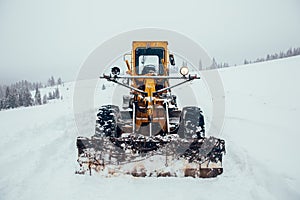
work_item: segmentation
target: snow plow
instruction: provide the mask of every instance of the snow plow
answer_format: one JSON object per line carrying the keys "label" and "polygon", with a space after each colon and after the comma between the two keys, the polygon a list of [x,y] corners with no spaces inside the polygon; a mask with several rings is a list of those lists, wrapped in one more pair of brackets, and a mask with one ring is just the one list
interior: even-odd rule
{"label": "snow plow", "polygon": [[[170,90],[175,87],[201,78],[197,75],[191,75],[186,65],[180,68],[180,75],[174,76],[169,76],[169,67],[174,66],[175,62],[174,56],[168,52],[168,41],[134,41],[132,45],[131,62],[125,59],[127,68],[126,75],[120,75],[120,67],[113,67],[110,74],[104,74],[100,78],[125,87],[130,90],[129,95],[124,95],[122,108],[116,105],[104,105],[99,108],[96,119],[95,133],[91,138],[78,136],[77,141],[79,170],[75,174],[90,174],[97,172],[107,177],[126,174],[138,177],[164,177],[168,176],[183,177],[192,176],[190,177],[210,178],[215,177],[223,173],[222,160],[225,150],[225,141],[212,136],[206,138],[204,118],[201,108],[194,106],[186,106],[181,109],[177,106],[176,97]],[[178,80],[174,85],[169,84],[171,79]]]}

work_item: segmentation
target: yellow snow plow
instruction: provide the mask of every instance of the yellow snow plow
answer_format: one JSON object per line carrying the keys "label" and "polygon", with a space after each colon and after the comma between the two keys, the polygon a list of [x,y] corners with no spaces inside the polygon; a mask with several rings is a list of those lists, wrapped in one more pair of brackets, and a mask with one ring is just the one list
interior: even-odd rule
{"label": "yellow snow plow", "polygon": [[[169,68],[175,65],[175,60],[173,55],[169,53],[167,41],[133,41],[130,60],[125,60],[127,68],[126,75],[120,75],[120,67],[113,67],[110,74],[104,74],[100,78],[128,88],[130,93],[123,96],[123,105],[102,105],[99,109],[97,115],[95,133],[91,138],[83,137],[77,137],[78,158],[79,168],[76,174],[91,174],[97,172],[106,176],[114,176],[125,174],[141,177],[152,176],[158,177],[173,176],[188,176],[206,178],[216,177],[223,172],[222,163],[222,158],[225,153],[225,140],[213,137],[205,137],[205,126],[203,114],[199,107],[187,106],[180,109],[177,105],[177,97],[172,94],[172,88],[201,78],[197,75],[189,75],[189,69],[185,66],[180,68],[180,76],[169,76]],[[172,78],[180,81],[173,85],[169,84]]]}

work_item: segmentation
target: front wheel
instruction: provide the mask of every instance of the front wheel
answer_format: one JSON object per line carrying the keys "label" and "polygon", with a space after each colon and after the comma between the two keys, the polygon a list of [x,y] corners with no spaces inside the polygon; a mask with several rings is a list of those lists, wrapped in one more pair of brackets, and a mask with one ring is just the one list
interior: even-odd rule
{"label": "front wheel", "polygon": [[178,135],[182,138],[188,138],[186,139],[195,138],[203,138],[205,135],[205,129],[204,124],[205,126],[204,119],[201,109],[198,107],[190,106],[188,107],[184,107],[182,110],[180,118],[180,122],[179,126]]}
{"label": "front wheel", "polygon": [[119,137],[120,135],[120,130],[118,126],[117,122],[120,117],[120,111],[118,106],[112,105],[104,105],[99,108],[97,115],[95,131],[95,135],[99,136],[112,137]]}

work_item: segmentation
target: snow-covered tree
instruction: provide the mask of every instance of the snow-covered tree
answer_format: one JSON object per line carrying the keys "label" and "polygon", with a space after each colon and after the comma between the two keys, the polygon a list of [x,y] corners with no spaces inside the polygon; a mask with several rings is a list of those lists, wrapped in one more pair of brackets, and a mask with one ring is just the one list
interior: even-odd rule
{"label": "snow-covered tree", "polygon": [[3,108],[3,99],[0,99],[0,112]]}
{"label": "snow-covered tree", "polygon": [[52,100],[53,98],[52,92],[49,92],[48,95],[48,100]]}
{"label": "snow-covered tree", "polygon": [[201,58],[199,61],[199,70],[201,71],[203,68]]}
{"label": "snow-covered tree", "polygon": [[9,88],[10,87],[7,87],[6,92],[5,104],[5,108],[14,108],[18,107],[18,105],[17,100],[18,102],[17,95],[17,91],[14,87],[11,91]]}
{"label": "snow-covered tree", "polygon": [[48,102],[47,95],[48,94],[44,94],[43,98],[42,103],[45,104]]}
{"label": "snow-covered tree", "polygon": [[35,105],[41,105],[42,104],[41,95],[38,87],[36,87],[35,96]]}
{"label": "snow-covered tree", "polygon": [[23,106],[28,107],[28,106],[32,106],[33,105],[33,101],[31,93],[28,88],[25,88],[23,96]]}
{"label": "snow-covered tree", "polygon": [[3,104],[3,108],[6,109],[10,108],[9,98],[10,96],[11,91],[10,93],[10,89],[7,85],[5,92],[5,96]]}
{"label": "snow-covered tree", "polygon": [[53,76],[50,76],[52,77],[48,79],[48,86],[54,86],[55,84],[55,80]]}
{"label": "snow-covered tree", "polygon": [[58,87],[55,89],[54,96],[57,100],[58,99],[60,98],[60,95]]}
{"label": "snow-covered tree", "polygon": [[10,89],[7,85],[5,93],[5,97],[7,100],[10,94]]}
{"label": "snow-covered tree", "polygon": [[211,66],[211,69],[216,69],[217,67],[217,63],[215,59],[216,58],[213,58]]}
{"label": "snow-covered tree", "polygon": [[0,99],[3,99],[5,95],[4,91],[1,85],[0,88]]}
{"label": "snow-covered tree", "polygon": [[19,106],[23,106],[23,102],[24,104],[23,100],[23,96],[22,91],[18,93],[18,104]]}
{"label": "snow-covered tree", "polygon": [[61,85],[62,83],[62,79],[59,77],[57,81],[57,85]]}
{"label": "snow-covered tree", "polygon": [[286,53],[286,57],[289,57],[293,55],[293,53],[292,48],[289,48]]}

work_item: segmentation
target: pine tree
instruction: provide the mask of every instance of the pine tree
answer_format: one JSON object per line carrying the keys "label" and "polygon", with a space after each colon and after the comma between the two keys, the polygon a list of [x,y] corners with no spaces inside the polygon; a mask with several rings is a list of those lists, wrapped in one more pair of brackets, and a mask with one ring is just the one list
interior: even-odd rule
{"label": "pine tree", "polygon": [[49,78],[47,84],[49,86],[51,86],[51,78]]}
{"label": "pine tree", "polygon": [[40,91],[39,91],[38,87],[36,87],[35,96],[35,105],[41,105],[42,104]]}
{"label": "pine tree", "polygon": [[105,90],[106,88],[104,84],[102,86],[102,90]]}
{"label": "pine tree", "polygon": [[0,99],[0,112],[3,108],[3,101],[4,100]]}
{"label": "pine tree", "polygon": [[201,58],[199,61],[199,70],[201,71],[203,68]]}
{"label": "pine tree", "polygon": [[46,104],[47,102],[47,94],[44,94],[43,99],[43,104]]}
{"label": "pine tree", "polygon": [[10,94],[10,90],[8,86],[6,87],[5,98],[8,98]]}
{"label": "pine tree", "polygon": [[15,87],[13,90],[14,107],[14,108],[19,107],[20,107],[19,97],[19,93],[17,89]]}
{"label": "pine tree", "polygon": [[286,57],[288,57],[292,56],[293,52],[292,53],[292,48],[289,48],[286,53]]}
{"label": "pine tree", "polygon": [[284,53],[281,51],[280,50],[279,58],[284,58]]}
{"label": "pine tree", "polygon": [[62,81],[60,77],[59,77],[57,81],[57,85],[61,85],[62,83]]}
{"label": "pine tree", "polygon": [[54,86],[55,84],[55,80],[53,76],[51,76],[48,80],[48,86]]}
{"label": "pine tree", "polygon": [[48,96],[48,100],[52,100],[53,98],[53,96],[51,92],[49,92]]}
{"label": "pine tree", "polygon": [[6,109],[10,108],[9,99],[10,94],[10,90],[8,86],[7,85],[5,92],[5,97],[3,103],[3,108]]}
{"label": "pine tree", "polygon": [[2,86],[0,86],[0,99],[3,99],[4,97],[4,92]]}
{"label": "pine tree", "polygon": [[60,95],[58,87],[55,89],[55,93],[54,97],[57,99],[61,98],[60,97]]}
{"label": "pine tree", "polygon": [[21,90],[18,94],[18,104],[19,106],[23,106],[24,105],[23,98],[23,93]]}
{"label": "pine tree", "polygon": [[0,110],[4,109],[3,108],[3,99],[0,99]]}
{"label": "pine tree", "polygon": [[216,69],[217,68],[217,64],[215,58],[213,58],[211,66],[211,69]]}
{"label": "pine tree", "polygon": [[26,87],[24,91],[23,98],[23,106],[28,107],[28,106],[32,106],[33,105],[33,101],[31,93],[27,87]]}
{"label": "pine tree", "polygon": [[51,86],[54,86],[55,84],[55,80],[53,76],[51,76]]}
{"label": "pine tree", "polygon": [[9,89],[9,87],[7,87],[6,98],[6,108],[14,108],[18,107],[17,100],[17,90],[15,89]]}

